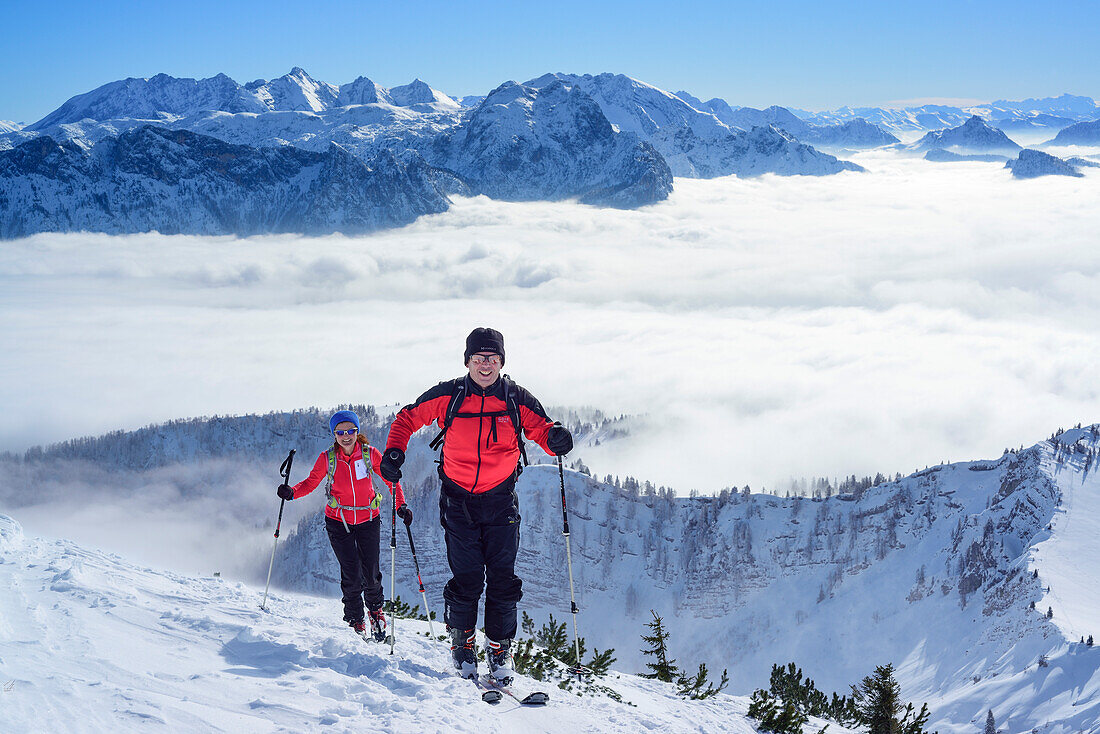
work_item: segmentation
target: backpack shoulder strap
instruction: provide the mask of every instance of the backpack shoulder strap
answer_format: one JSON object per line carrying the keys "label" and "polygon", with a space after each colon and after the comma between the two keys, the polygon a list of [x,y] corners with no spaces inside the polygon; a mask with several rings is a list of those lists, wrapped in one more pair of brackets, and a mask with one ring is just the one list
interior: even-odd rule
{"label": "backpack shoulder strap", "polygon": [[332,498],[332,489],[334,478],[336,459],[335,447],[330,447],[327,451],[328,466],[326,474],[326,480],[325,491],[326,497]]}
{"label": "backpack shoulder strap", "polygon": [[466,382],[465,377],[457,380],[453,388],[451,396],[444,418],[444,424],[442,429],[431,442],[429,446],[432,451],[436,450],[441,446],[444,435],[450,426],[459,411],[460,407],[466,396]]}
{"label": "backpack shoulder strap", "polygon": [[501,377],[504,389],[506,408],[513,425],[517,439],[517,441],[524,466],[529,464],[525,448],[525,444],[519,408],[519,401],[518,390],[515,382],[507,375],[502,375]]}

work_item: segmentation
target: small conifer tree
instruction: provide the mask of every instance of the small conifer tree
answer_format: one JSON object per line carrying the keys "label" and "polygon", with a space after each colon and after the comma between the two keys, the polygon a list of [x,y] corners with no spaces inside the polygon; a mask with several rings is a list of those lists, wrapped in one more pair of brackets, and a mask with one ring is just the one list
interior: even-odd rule
{"label": "small conifer tree", "polygon": [[641,673],[642,677],[670,683],[680,678],[680,671],[673,660],[668,657],[667,641],[669,636],[663,625],[663,619],[655,611],[650,610],[654,620],[646,625],[651,631],[651,635],[642,635],[642,640],[650,645],[647,649],[643,649],[642,654],[653,657],[653,662],[647,662],[646,667],[650,669],[651,673]]}
{"label": "small conifer tree", "polygon": [[983,734],[997,734],[996,726],[993,713],[989,709],[987,716],[984,732]]}

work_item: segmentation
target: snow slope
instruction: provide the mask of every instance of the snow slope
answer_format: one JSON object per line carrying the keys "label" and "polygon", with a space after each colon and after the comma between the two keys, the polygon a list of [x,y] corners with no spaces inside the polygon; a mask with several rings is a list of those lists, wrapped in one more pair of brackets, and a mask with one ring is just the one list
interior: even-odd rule
{"label": "snow slope", "polygon": [[[482,702],[474,686],[448,673],[449,653],[445,643],[429,639],[425,622],[397,620],[396,655],[389,656],[389,646],[363,642],[342,624],[338,601],[282,592],[270,594],[265,612],[258,609],[263,590],[215,578],[190,577],[136,566],[119,557],[60,540],[26,537],[13,517],[0,514],[0,665],[5,690],[0,708],[0,731],[21,733],[126,731],[151,727],[163,731],[312,731],[320,725],[330,731],[419,732],[723,732],[750,734],[756,730],[746,718],[747,700],[723,694],[704,702],[683,701],[670,693],[670,686],[625,675],[610,675],[605,682],[630,703],[583,697],[550,687],[551,702],[543,708],[522,708],[507,699],[493,707]],[[516,685],[530,690],[543,685],[521,677]]]}

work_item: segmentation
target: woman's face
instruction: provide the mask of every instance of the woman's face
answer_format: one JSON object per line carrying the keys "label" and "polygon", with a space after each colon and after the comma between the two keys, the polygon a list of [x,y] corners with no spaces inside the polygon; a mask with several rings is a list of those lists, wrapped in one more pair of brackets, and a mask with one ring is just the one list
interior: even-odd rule
{"label": "woman's face", "polygon": [[344,435],[337,433],[335,437],[337,443],[345,452],[350,454],[353,450],[357,439],[356,426],[347,420],[338,424],[335,428],[336,431],[354,431]]}

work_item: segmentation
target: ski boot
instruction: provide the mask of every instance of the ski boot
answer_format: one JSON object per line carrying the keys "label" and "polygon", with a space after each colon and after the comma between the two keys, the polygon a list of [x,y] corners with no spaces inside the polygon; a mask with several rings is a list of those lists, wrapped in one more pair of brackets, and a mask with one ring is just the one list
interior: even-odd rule
{"label": "ski boot", "polygon": [[477,678],[477,657],[475,649],[476,639],[476,630],[458,630],[447,627],[452,641],[451,649],[453,664],[459,675],[464,678]]}
{"label": "ski boot", "polygon": [[348,623],[355,633],[357,634],[365,640],[369,640],[370,638],[367,632],[364,620],[360,619],[361,620],[350,620]]}
{"label": "ski boot", "polygon": [[511,646],[512,641],[508,639],[498,642],[487,638],[485,650],[490,673],[495,680],[502,685],[510,685],[515,675],[515,669]]}
{"label": "ski boot", "polygon": [[371,632],[375,641],[380,642],[384,642],[388,639],[386,634],[387,622],[381,610],[372,610],[367,613],[370,621]]}

